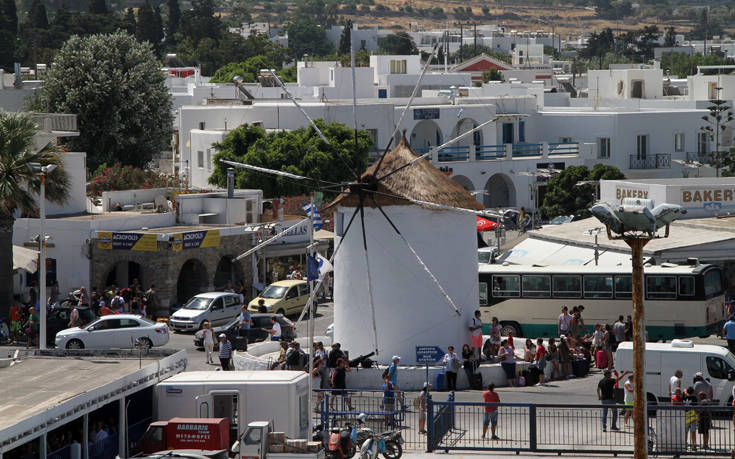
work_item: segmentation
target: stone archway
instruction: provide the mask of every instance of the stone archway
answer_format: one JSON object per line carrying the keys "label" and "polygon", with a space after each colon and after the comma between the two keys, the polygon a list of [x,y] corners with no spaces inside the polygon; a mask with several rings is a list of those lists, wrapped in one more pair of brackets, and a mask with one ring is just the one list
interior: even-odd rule
{"label": "stone archway", "polygon": [[[463,118],[458,121],[455,126],[452,133],[452,138],[455,138],[465,133],[470,131],[479,125],[473,118]],[[483,145],[482,130],[479,130],[456,142],[454,145],[459,146]]]}
{"label": "stone archway", "polygon": [[474,191],[474,186],[471,180],[465,176],[461,175],[454,175],[450,177],[450,178],[465,189],[466,190],[470,192]]}
{"label": "stone archway", "polygon": [[133,282],[134,279],[138,279],[139,283],[143,286],[142,272],[142,268],[140,264],[134,261],[122,260],[114,264],[110,269],[105,279],[105,283],[104,288],[114,285],[118,288],[124,288],[130,286]]}
{"label": "stone archway", "polygon": [[425,149],[443,144],[443,136],[441,130],[435,121],[431,120],[422,120],[414,126],[410,136],[410,145],[415,150]]}
{"label": "stone archway", "polygon": [[195,295],[209,290],[210,285],[206,267],[199,259],[191,258],[184,262],[179,272],[177,283],[177,304],[184,304],[188,299]]}
{"label": "stone archway", "polygon": [[233,288],[235,288],[238,281],[242,282],[244,281],[241,267],[239,262],[233,262],[233,256],[227,255],[222,256],[217,264],[213,279],[213,285],[216,290],[221,290],[229,280],[232,284]]}
{"label": "stone archway", "polygon": [[486,208],[515,207],[516,203],[516,191],[512,181],[506,174],[498,173],[491,176],[488,180],[485,187],[484,204]]}

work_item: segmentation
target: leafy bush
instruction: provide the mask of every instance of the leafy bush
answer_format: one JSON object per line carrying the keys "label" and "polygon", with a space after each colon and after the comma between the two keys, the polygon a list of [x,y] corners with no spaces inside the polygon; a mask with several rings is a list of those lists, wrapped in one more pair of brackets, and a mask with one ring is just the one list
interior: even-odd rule
{"label": "leafy bush", "polygon": [[90,196],[100,196],[103,191],[113,191],[137,189],[166,188],[184,188],[185,184],[179,177],[163,173],[138,168],[131,166],[124,166],[119,163],[115,163],[112,167],[105,164],[100,165],[92,175],[87,186],[87,194]]}

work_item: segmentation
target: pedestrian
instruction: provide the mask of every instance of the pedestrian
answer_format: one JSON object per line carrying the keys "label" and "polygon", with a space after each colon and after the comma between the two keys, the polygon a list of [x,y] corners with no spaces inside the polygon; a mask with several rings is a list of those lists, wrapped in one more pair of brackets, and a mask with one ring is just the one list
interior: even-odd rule
{"label": "pedestrian", "polygon": [[[689,432],[690,440],[689,449],[696,452],[696,435],[699,419],[697,412],[693,407],[698,404],[698,398],[695,393],[693,387],[687,387],[683,402],[689,407],[685,412],[685,437],[687,432]],[[678,390],[681,391],[680,387]]]}
{"label": "pedestrian", "polygon": [[462,350],[463,367],[465,371],[468,381],[468,383],[471,389],[472,383],[472,377],[475,372],[475,362],[476,362],[474,354],[468,344],[464,344]]}
{"label": "pedestrian", "polygon": [[280,341],[281,337],[281,328],[276,315],[271,316],[271,320],[272,328],[262,328],[263,331],[267,332],[270,336],[270,341]]}
{"label": "pedestrian", "polygon": [[396,390],[399,388],[398,381],[398,365],[400,361],[401,357],[395,354],[392,358],[392,362],[388,368],[388,376],[392,385],[393,385]]}
{"label": "pedestrian", "polygon": [[498,355],[501,365],[505,373],[508,383],[511,387],[515,387],[515,380],[516,376],[515,369],[516,367],[514,351],[508,344],[508,340],[503,340]]}
{"label": "pedestrian", "polygon": [[343,406],[346,402],[347,407],[351,412],[353,409],[349,395],[346,391],[346,373],[350,371],[350,367],[346,365],[346,358],[340,358],[337,362],[337,366],[332,373],[331,380],[331,385],[334,390],[332,392],[333,397],[330,403],[330,409],[334,412],[337,396],[342,396]]}
{"label": "pedestrian", "polygon": [[69,329],[70,328],[79,326],[80,324],[79,312],[76,307],[73,303],[70,303],[69,306],[70,310],[69,315],[69,321],[67,325]]}
{"label": "pedestrian", "polygon": [[615,338],[615,345],[612,349],[613,352],[617,350],[617,345],[625,340],[625,327],[624,318],[621,314],[618,319],[613,326],[613,331]]}
{"label": "pedestrian", "polygon": [[579,335],[580,330],[580,326],[578,318],[578,307],[574,306],[572,310],[571,315],[571,322],[569,326],[569,332],[567,336],[575,340]]}
{"label": "pedestrian", "polygon": [[386,426],[389,428],[393,428],[395,425],[394,414],[395,416],[395,389],[390,382],[389,378],[385,378],[382,386],[383,392],[383,408],[386,413],[385,416]]}
{"label": "pedestrian", "polygon": [[559,350],[556,344],[556,339],[552,337],[549,341],[549,344],[547,352],[547,360],[552,363],[551,379],[554,380],[556,374],[557,379],[561,379],[561,373],[559,357]]}
{"label": "pedestrian", "polygon": [[54,281],[50,289],[48,304],[50,305],[52,309],[59,307],[60,293],[59,285],[58,281]]}
{"label": "pedestrian", "polygon": [[707,407],[711,403],[706,393],[703,392],[698,394],[699,401],[699,405],[704,407],[700,410],[699,414],[698,429],[701,436],[702,434],[702,446],[704,450],[710,449],[709,444],[709,432],[711,427],[712,413]]}
{"label": "pedestrian", "polygon": [[423,387],[417,398],[417,402],[419,406],[420,411],[419,424],[419,434],[427,434],[425,429],[427,418],[428,394],[430,385],[426,382],[424,382]]}
{"label": "pedestrian", "polygon": [[230,364],[232,352],[232,348],[231,344],[227,338],[226,334],[222,333],[219,336],[220,341],[219,344],[219,357],[221,365],[223,371],[230,371]]}
{"label": "pedestrian", "polygon": [[485,440],[489,424],[491,428],[491,440],[499,440],[499,438],[496,434],[496,432],[498,421],[498,406],[490,405],[491,404],[499,403],[500,401],[499,395],[494,390],[495,388],[494,383],[489,383],[487,390],[483,392],[483,400],[485,403],[484,409],[483,428],[482,439]]}
{"label": "pedestrian", "polygon": [[274,370],[278,368],[283,369],[285,365],[287,356],[289,350],[289,344],[285,341],[281,341],[280,344],[279,354],[275,362],[271,365],[270,370]]}
{"label": "pedestrian", "polygon": [[239,336],[245,336],[247,339],[248,333],[249,328],[250,330],[251,324],[251,317],[249,313],[245,304],[241,304],[241,311],[238,318],[238,332]]}
{"label": "pedestrian", "polygon": [[562,311],[558,319],[558,335],[560,336],[569,334],[572,318],[568,311],[568,307],[563,305]]}
{"label": "pedestrian", "polygon": [[258,302],[258,313],[266,313],[268,312],[267,307],[265,304],[265,302],[263,299],[259,299]]}
{"label": "pedestrian", "polygon": [[669,383],[669,398],[671,398],[677,388],[681,389],[681,378],[683,375],[682,369],[677,369],[674,375],[670,378]]}
{"label": "pedestrian", "polygon": [[209,321],[205,321],[203,325],[203,332],[202,336],[205,349],[206,353],[206,363],[210,364],[214,364],[212,356],[214,349],[214,332],[211,328],[211,325]]}
{"label": "pedestrian", "polygon": [[613,348],[617,349],[617,345],[615,341],[615,337],[609,324],[604,324],[604,336],[603,340],[607,361],[607,369],[613,369]]}
{"label": "pedestrian", "polygon": [[340,358],[345,358],[345,354],[341,349],[340,343],[333,343],[330,351],[327,358],[327,367],[330,371],[337,367],[337,363]]}
{"label": "pedestrian", "polygon": [[629,314],[626,318],[625,325],[625,337],[626,341],[632,341],[633,329],[633,323],[632,318]]}
{"label": "pedestrian", "polygon": [[560,339],[559,350],[559,361],[561,368],[561,379],[566,379],[571,373],[571,354],[567,339],[565,335],[561,335]]}
{"label": "pedestrian", "polygon": [[546,349],[543,345],[543,339],[538,337],[537,342],[535,357],[534,361],[539,370],[539,382],[535,385],[540,386],[545,386],[545,369],[547,362],[547,353]]}
{"label": "pedestrian", "polygon": [[460,367],[459,359],[457,355],[454,351],[454,346],[448,346],[448,351],[444,356],[442,361],[445,367],[445,371],[447,383],[447,389],[450,391],[456,391],[457,372]]}
{"label": "pedestrian", "polygon": [[531,362],[534,360],[536,351],[536,346],[530,338],[527,338],[524,345],[524,362]]}
{"label": "pedestrian", "polygon": [[29,314],[26,322],[23,326],[23,328],[28,337],[26,348],[33,347],[38,344],[39,322],[39,316],[35,313],[36,308],[32,305],[28,309]]}
{"label": "pedestrian", "polygon": [[[321,389],[317,393],[317,397],[316,404],[319,405],[324,398],[324,389],[329,388],[325,384],[324,376],[327,371],[325,365],[325,360],[321,359],[315,359],[313,366],[312,374],[313,382],[313,389]],[[317,413],[320,409],[316,406],[315,410]]]}
{"label": "pedestrian", "polygon": [[578,325],[578,331],[580,334],[580,336],[585,334],[585,325],[584,320],[582,315],[585,309],[586,308],[582,305],[578,305],[577,308],[577,313],[576,318]]}
{"label": "pedestrian", "polygon": [[496,359],[500,346],[501,342],[501,338],[502,326],[500,325],[497,317],[493,317],[490,329],[489,346],[489,354],[485,353],[487,357],[491,360]]}
{"label": "pedestrian", "polygon": [[479,359],[481,357],[482,339],[482,327],[481,312],[480,310],[476,310],[470,324],[469,329],[471,333],[472,341],[471,343],[473,351]]}
{"label": "pedestrian", "polygon": [[314,352],[314,358],[317,359],[323,360],[326,362],[328,355],[325,349],[324,348],[323,342],[320,341],[315,343],[316,348]]}
{"label": "pedestrian", "polygon": [[[605,370],[603,379],[599,381],[597,389],[597,396],[603,405],[614,405],[616,404],[614,393],[615,386],[628,372],[623,372],[623,374],[614,379],[610,370]],[[603,406],[602,411],[602,431],[607,432],[607,420],[608,408],[607,406]],[[616,408],[614,406],[611,408],[613,415],[611,429],[613,431],[618,431],[617,422],[618,413]]]}
{"label": "pedestrian", "polygon": [[683,396],[682,392],[680,388],[677,388],[674,395],[672,396],[671,400],[671,404],[676,406],[677,405],[682,405],[683,403]]}
{"label": "pedestrian", "polygon": [[604,333],[601,328],[601,326],[598,322],[594,327],[594,330],[592,334],[591,349],[591,357],[596,360],[597,351],[603,349],[603,343]]}
{"label": "pedestrian", "polygon": [[629,419],[632,417],[634,397],[634,375],[630,374],[628,378],[624,384],[624,403],[626,407],[624,418],[624,423],[627,428]]}
{"label": "pedestrian", "polygon": [[150,288],[145,292],[145,305],[146,313],[149,317],[158,312],[158,305],[159,307],[158,298],[155,289],[155,284],[151,284]]}
{"label": "pedestrian", "polygon": [[735,315],[731,315],[728,320],[724,325],[722,331],[722,335],[726,337],[729,351],[732,353],[735,353]]}
{"label": "pedestrian", "polygon": [[696,394],[698,395],[702,393],[706,394],[708,399],[711,400],[714,398],[713,387],[703,376],[702,372],[696,372],[695,376],[693,381],[694,383],[693,387]]}

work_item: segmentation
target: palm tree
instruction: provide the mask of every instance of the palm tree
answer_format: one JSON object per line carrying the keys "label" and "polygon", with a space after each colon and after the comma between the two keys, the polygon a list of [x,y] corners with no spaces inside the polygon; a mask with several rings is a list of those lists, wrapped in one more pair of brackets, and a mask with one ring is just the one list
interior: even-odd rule
{"label": "palm tree", "polygon": [[40,177],[31,170],[30,163],[37,163],[43,165],[53,164],[59,166],[47,176],[45,193],[48,200],[60,204],[66,200],[69,194],[69,181],[66,173],[62,167],[62,160],[55,147],[49,144],[39,150],[34,147],[34,136],[37,130],[36,125],[30,115],[21,113],[13,114],[0,111],[0,317],[8,317],[13,295],[12,287],[13,265],[12,234],[14,221],[18,213],[29,216],[38,215],[37,196],[40,190]]}

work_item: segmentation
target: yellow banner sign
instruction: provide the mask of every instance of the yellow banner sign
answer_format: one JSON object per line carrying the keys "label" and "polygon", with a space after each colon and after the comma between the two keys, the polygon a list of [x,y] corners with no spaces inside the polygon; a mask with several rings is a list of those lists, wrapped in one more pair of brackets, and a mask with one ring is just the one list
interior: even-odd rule
{"label": "yellow banner sign", "polygon": [[98,248],[108,250],[157,251],[157,238],[156,234],[117,232],[98,232]]}
{"label": "yellow banner sign", "polygon": [[173,234],[172,249],[175,251],[180,251],[184,249],[189,249],[213,247],[220,247],[220,230],[200,230],[202,231],[197,231]]}

